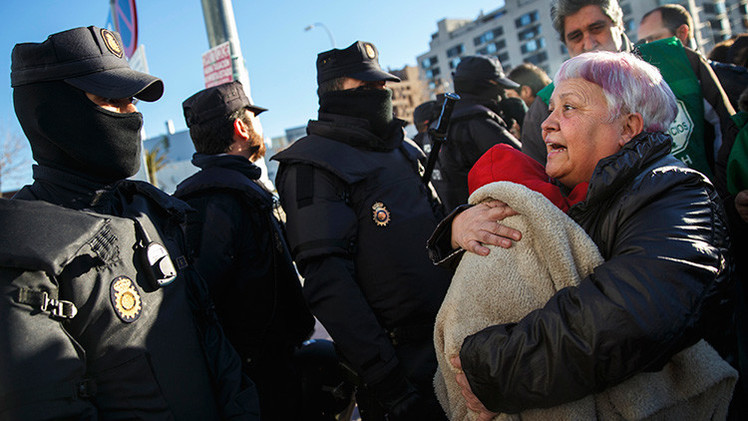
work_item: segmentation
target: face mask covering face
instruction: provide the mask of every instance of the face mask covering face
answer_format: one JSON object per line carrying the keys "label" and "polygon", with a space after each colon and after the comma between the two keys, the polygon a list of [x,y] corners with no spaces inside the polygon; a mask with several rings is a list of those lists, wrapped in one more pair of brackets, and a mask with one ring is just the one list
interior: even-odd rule
{"label": "face mask covering face", "polygon": [[61,81],[53,81],[14,88],[14,102],[17,115],[31,146],[34,159],[41,165],[68,172],[104,183],[109,183],[132,176],[138,171],[140,164],[142,113],[116,113],[100,107],[87,98],[84,92]]}

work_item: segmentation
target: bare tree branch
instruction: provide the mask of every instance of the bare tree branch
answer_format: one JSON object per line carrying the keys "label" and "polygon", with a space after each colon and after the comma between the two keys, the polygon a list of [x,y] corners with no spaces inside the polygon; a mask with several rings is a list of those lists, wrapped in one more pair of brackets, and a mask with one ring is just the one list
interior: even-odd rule
{"label": "bare tree branch", "polygon": [[2,196],[3,187],[3,183],[9,181],[19,180],[21,176],[19,171],[30,165],[30,157],[29,146],[24,136],[17,132],[12,131],[8,123],[0,125],[0,196]]}

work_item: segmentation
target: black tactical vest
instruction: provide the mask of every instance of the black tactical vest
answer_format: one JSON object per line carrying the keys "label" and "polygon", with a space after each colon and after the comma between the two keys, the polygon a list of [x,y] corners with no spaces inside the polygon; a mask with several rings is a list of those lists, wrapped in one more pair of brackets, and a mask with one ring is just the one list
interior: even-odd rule
{"label": "black tactical vest", "polygon": [[5,226],[0,231],[0,357],[0,418],[25,419],[97,416],[104,419],[211,419],[235,417],[250,419],[247,393],[255,392],[244,387],[237,357],[211,316],[210,301],[201,278],[188,266],[180,223],[186,206],[144,183],[122,182],[116,190],[104,193],[101,199],[118,202],[120,216],[72,210],[40,201],[0,200],[0,219]]}
{"label": "black tactical vest", "polygon": [[[340,230],[332,225],[326,234],[310,230],[289,233],[289,239],[297,262],[336,250],[343,251],[354,259],[358,284],[384,328],[389,329],[407,325],[432,323],[448,287],[452,274],[431,264],[424,244],[443,217],[442,208],[432,188],[421,181],[422,168],[419,159],[424,154],[408,139],[398,148],[387,151],[369,151],[323,137],[310,135],[272,158],[284,165],[302,164],[313,171],[308,174],[304,171],[298,172],[297,185],[309,195],[313,196],[314,185],[321,177],[315,176],[314,171],[327,171],[339,179],[340,195],[357,216],[358,225]],[[321,220],[335,221],[335,215],[319,214],[298,223],[303,226],[312,225],[319,226]],[[297,197],[301,202],[307,198]]]}

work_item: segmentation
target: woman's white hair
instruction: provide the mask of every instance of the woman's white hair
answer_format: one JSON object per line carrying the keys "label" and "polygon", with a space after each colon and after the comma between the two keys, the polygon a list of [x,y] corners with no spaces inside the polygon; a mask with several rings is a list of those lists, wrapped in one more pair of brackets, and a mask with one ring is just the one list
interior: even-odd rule
{"label": "woman's white hair", "polygon": [[666,131],[677,115],[677,108],[675,96],[657,68],[632,54],[622,52],[618,53],[603,51],[595,51],[581,54],[564,62],[554,77],[554,81],[556,85],[565,80],[579,78],[595,84],[602,88],[606,98],[611,119],[627,113],[640,113],[643,119],[644,130],[649,132]]}

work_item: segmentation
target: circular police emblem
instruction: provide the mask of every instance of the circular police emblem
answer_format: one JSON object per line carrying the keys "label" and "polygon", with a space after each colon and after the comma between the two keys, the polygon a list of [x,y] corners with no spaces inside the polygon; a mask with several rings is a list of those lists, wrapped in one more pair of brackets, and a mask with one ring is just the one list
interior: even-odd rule
{"label": "circular police emblem", "polygon": [[390,221],[391,217],[390,212],[382,202],[376,202],[372,207],[373,219],[374,223],[379,226],[383,227],[388,225]]}
{"label": "circular police emblem", "polygon": [[374,59],[376,56],[376,52],[372,44],[366,43],[365,46],[365,51],[369,59]]}
{"label": "circular police emblem", "polygon": [[113,32],[105,29],[101,29],[101,35],[108,50],[113,54],[119,58],[121,58],[123,54],[123,50]]}
{"label": "circular police emblem", "polygon": [[125,276],[119,276],[113,280],[110,286],[110,298],[116,314],[124,322],[129,323],[138,319],[141,313],[142,308],[140,295],[133,281],[129,278]]}

